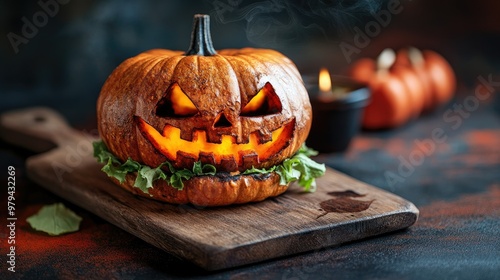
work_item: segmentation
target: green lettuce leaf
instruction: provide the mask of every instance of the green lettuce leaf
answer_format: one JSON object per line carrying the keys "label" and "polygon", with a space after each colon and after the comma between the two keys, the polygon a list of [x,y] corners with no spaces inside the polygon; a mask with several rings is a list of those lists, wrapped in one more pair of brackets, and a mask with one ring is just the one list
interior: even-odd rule
{"label": "green lettuce leaf", "polygon": [[145,193],[149,193],[148,189],[153,187],[153,183],[155,180],[162,179],[166,180],[167,179],[167,175],[165,174],[161,168],[164,165],[161,165],[156,168],[151,168],[148,166],[142,165],[144,166],[140,166],[140,168],[137,173],[136,179],[134,183],[134,187],[136,187],[140,189]]}
{"label": "green lettuce leaf", "polygon": [[[103,141],[93,142],[94,148],[94,155],[100,163],[106,163],[101,170],[111,177],[114,177],[122,183],[124,181],[127,174],[136,172],[137,174],[134,186],[140,189],[145,193],[149,193],[148,189],[153,187],[153,182],[160,179],[164,180],[177,190],[182,190],[184,186],[183,182],[195,176],[212,175],[216,175],[216,170],[215,166],[198,162],[194,163],[192,170],[186,169],[177,170],[171,163],[167,161],[155,168],[143,165],[129,158],[123,165],[107,148]],[[322,176],[325,172],[325,165],[317,163],[308,156],[317,155],[317,152],[309,148],[304,144],[295,155],[281,163],[268,169],[264,168],[260,169],[253,167],[243,172],[244,175],[257,174],[264,174],[274,172],[280,175],[280,184],[284,185],[289,183],[295,181],[307,191],[314,191],[316,188],[315,179]]]}
{"label": "green lettuce leaf", "polygon": [[193,167],[193,171],[194,175],[200,176],[201,175],[214,175],[216,174],[216,170],[215,166],[208,164],[203,165],[201,162],[195,162]]}
{"label": "green lettuce leaf", "polygon": [[101,170],[106,173],[109,177],[113,177],[119,180],[121,184],[122,183],[123,183],[128,172],[121,169],[120,166],[113,164],[113,160],[110,158],[109,158],[107,163]]}
{"label": "green lettuce leaf", "polygon": [[[320,164],[316,162],[310,158],[304,153],[298,153],[288,161],[291,161],[288,166],[289,170],[294,170],[292,173],[292,177],[298,179],[300,185],[305,188],[306,191],[315,191],[316,187],[315,179],[321,176],[325,173],[326,169],[324,164]],[[298,178],[296,177],[299,173]]]}
{"label": "green lettuce leaf", "polygon": [[94,156],[95,157],[97,158],[98,162],[105,163],[103,162],[108,162],[110,159],[116,163],[119,163],[119,159],[118,161],[115,156],[110,152],[108,150],[106,146],[103,141],[95,141],[97,142],[93,142]]}
{"label": "green lettuce leaf", "polygon": [[57,204],[48,205],[41,208],[39,212],[27,218],[26,222],[27,221],[34,230],[42,231],[54,236],[59,235],[66,233],[78,231],[80,223],[82,220],[82,218],[69,209],[65,207],[62,203],[55,203]]}
{"label": "green lettuce leaf", "polygon": [[172,174],[168,181],[170,185],[177,189],[182,190],[184,186],[183,181],[183,180],[187,180],[193,177],[194,176],[196,176],[193,172],[187,169],[182,169],[184,170],[180,170]]}
{"label": "green lettuce leaf", "polygon": [[287,159],[280,165],[276,168],[276,172],[281,176],[281,183],[289,183],[298,180],[298,184],[308,191],[312,192],[316,190],[316,186],[315,179],[324,175],[326,168],[324,164],[320,164],[308,157],[319,154],[314,150],[309,148],[304,144],[295,155],[288,159]]}
{"label": "green lettuce leaf", "polygon": [[252,166],[252,168],[250,169],[245,170],[243,173],[244,175],[257,174],[264,174],[272,172],[276,169],[277,166],[274,166],[269,169],[264,169],[266,168],[259,169]]}

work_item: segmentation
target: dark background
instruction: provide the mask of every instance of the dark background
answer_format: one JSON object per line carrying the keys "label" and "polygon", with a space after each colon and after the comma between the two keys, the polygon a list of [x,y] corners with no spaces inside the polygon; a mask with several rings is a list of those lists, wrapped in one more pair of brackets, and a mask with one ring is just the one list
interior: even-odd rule
{"label": "dark background", "polygon": [[[194,13],[206,13],[212,16],[212,35],[216,49],[245,47],[274,48],[288,56],[295,62],[302,73],[314,73],[321,66],[328,66],[333,74],[342,73],[349,64],[339,48],[340,41],[354,46],[355,27],[364,30],[368,22],[375,20],[373,14],[386,9],[388,1],[371,1],[323,0],[301,1],[270,0],[260,1],[227,0],[209,1],[126,1],[113,0],[94,1],[69,0],[67,4],[58,4],[58,11],[52,16],[48,16],[46,21],[25,44],[19,44],[17,53],[7,34],[22,36],[24,17],[33,24],[33,16],[43,10],[37,1],[2,1],[0,12],[0,28],[2,36],[0,52],[0,91],[2,95],[0,111],[34,105],[45,105],[57,109],[75,125],[90,121],[95,111],[95,102],[102,84],[113,69],[125,59],[151,48],[188,49],[192,19]],[[366,56],[374,56],[386,47],[400,48],[408,45],[436,50],[445,56],[456,69],[460,85],[472,86],[477,76],[498,72],[500,68],[500,36],[499,2],[494,0],[462,1],[400,0],[402,13],[392,15],[388,25],[382,28],[359,53],[352,55],[351,59]],[[45,3],[57,1],[41,0]],[[43,23],[43,16],[37,19]]]}
{"label": "dark background", "polygon": [[[234,269],[209,273],[158,249],[111,224],[49,192],[28,178],[24,166],[26,157],[34,154],[0,141],[0,161],[3,167],[16,166],[16,200],[21,205],[17,212],[19,224],[17,233],[20,244],[19,271],[14,277],[29,279],[112,279],[116,278],[133,279],[195,278],[224,279],[497,279],[500,266],[500,241],[497,236],[500,225],[500,69],[500,1],[442,0],[401,0],[402,13],[391,16],[390,22],[351,58],[374,57],[385,47],[401,48],[410,45],[439,52],[451,63],[457,76],[457,92],[452,100],[436,110],[393,130],[359,132],[345,153],[321,154],[318,160],[337,170],[367,183],[394,193],[414,203],[421,210],[418,222],[406,230],[321,250]],[[388,1],[290,1],[276,0],[254,1],[221,0],[215,1],[94,1],[70,0],[42,27],[16,53],[8,38],[10,33],[22,35],[23,16],[32,22],[33,15],[43,10],[36,1],[0,1],[0,98],[0,111],[36,105],[49,106],[62,113],[75,127],[89,131],[96,127],[95,103],[102,85],[113,69],[125,59],[152,48],[187,49],[189,42],[192,18],[195,13],[209,13],[212,19],[212,36],[216,49],[248,47],[275,48],[291,58],[303,74],[312,74],[325,65],[335,74],[343,73],[350,64],[338,46],[342,42],[354,45],[355,28],[363,30],[380,11],[386,10]],[[81,231],[56,238],[32,230],[24,221],[43,206],[62,201],[84,219]],[[442,128],[448,137],[402,182],[391,184],[384,175],[388,172],[397,173],[402,160],[418,150],[415,140],[428,141],[434,128]],[[455,129],[443,119],[444,114],[474,95],[480,77],[494,81],[490,97],[480,102],[476,110],[461,119],[462,125]],[[0,252],[4,252],[5,231],[0,231]],[[7,205],[2,193],[0,204]],[[4,263],[0,276],[5,274]],[[4,212],[0,207],[0,220]]]}

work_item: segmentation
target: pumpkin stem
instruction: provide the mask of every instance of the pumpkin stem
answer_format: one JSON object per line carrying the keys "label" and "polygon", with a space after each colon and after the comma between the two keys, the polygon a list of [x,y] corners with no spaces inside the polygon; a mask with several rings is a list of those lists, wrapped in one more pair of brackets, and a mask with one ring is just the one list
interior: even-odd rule
{"label": "pumpkin stem", "polygon": [[424,58],[422,52],[418,49],[414,47],[410,47],[408,50],[408,54],[410,62],[413,66],[421,67],[424,63]]}
{"label": "pumpkin stem", "polygon": [[388,71],[394,63],[396,59],[396,55],[393,49],[387,48],[380,53],[380,54],[377,59],[377,69],[379,73],[384,73]]}
{"label": "pumpkin stem", "polygon": [[191,38],[191,42],[190,46],[185,55],[196,55],[209,56],[217,54],[213,46],[210,31],[210,19],[209,15],[200,14],[196,14],[194,17],[193,28]]}

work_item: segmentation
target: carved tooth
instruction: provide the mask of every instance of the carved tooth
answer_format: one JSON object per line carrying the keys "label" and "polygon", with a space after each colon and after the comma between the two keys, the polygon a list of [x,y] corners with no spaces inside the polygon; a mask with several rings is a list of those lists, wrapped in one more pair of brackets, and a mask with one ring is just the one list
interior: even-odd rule
{"label": "carved tooth", "polygon": [[200,161],[204,164],[208,164],[215,165],[216,163],[215,157],[213,153],[209,152],[200,152],[199,155],[199,161]]}
{"label": "carved tooth", "polygon": [[270,132],[266,129],[262,129],[259,131],[253,132],[257,134],[259,140],[259,144],[263,144],[268,142],[271,141],[272,141],[272,133]]}
{"label": "carved tooth", "polygon": [[214,131],[209,132],[211,133],[207,133],[207,142],[211,143],[215,143],[218,144],[222,143],[222,135],[218,134]]}
{"label": "carved tooth", "polygon": [[238,170],[238,165],[234,157],[235,156],[229,155],[227,156],[223,156],[221,159],[220,165],[223,171],[227,171],[230,172]]}
{"label": "carved tooth", "polygon": [[197,159],[196,155],[195,155],[181,151],[177,151],[176,155],[177,155],[176,163],[177,161],[178,163],[178,165],[181,166],[192,166],[197,160]]}
{"label": "carved tooth", "polygon": [[240,151],[239,153],[242,160],[242,164],[241,164],[243,169],[249,169],[253,167],[253,166],[257,166],[259,164],[259,160],[258,155],[255,151],[248,150],[246,151]]}
{"label": "carved tooth", "polygon": [[182,129],[181,127],[180,132],[180,138],[187,141],[193,141],[193,132],[188,130],[189,129]]}

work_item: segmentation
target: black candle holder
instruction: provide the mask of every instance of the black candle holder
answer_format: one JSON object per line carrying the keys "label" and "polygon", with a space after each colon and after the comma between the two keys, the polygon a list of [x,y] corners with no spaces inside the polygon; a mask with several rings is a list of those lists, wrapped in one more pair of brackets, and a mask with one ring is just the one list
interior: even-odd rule
{"label": "black candle holder", "polygon": [[342,88],[346,92],[330,100],[325,100],[321,99],[317,78],[307,77],[303,77],[306,88],[308,90],[312,107],[313,113],[312,127],[306,142],[308,146],[322,153],[327,153],[342,152],[347,149],[353,137],[360,130],[361,124],[361,119],[364,107],[368,104],[370,93],[367,85],[357,82],[347,77],[339,76],[332,76],[333,83],[332,88]]}

